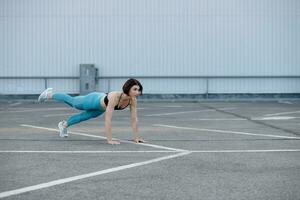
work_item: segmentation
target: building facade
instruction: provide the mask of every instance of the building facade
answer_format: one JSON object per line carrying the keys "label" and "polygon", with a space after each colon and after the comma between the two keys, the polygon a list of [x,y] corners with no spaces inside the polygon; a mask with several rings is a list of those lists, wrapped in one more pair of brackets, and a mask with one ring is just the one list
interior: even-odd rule
{"label": "building facade", "polygon": [[300,93],[300,1],[296,0],[184,0],[26,0],[0,0],[0,94],[39,94],[45,87],[44,77],[48,77],[46,86],[70,93],[79,93],[79,64],[93,64],[99,71],[99,77],[105,77],[97,82],[97,91],[120,90],[127,77],[139,77],[144,86],[144,94],[200,94],[211,93],[215,94],[250,93],[260,94],[277,93]]}

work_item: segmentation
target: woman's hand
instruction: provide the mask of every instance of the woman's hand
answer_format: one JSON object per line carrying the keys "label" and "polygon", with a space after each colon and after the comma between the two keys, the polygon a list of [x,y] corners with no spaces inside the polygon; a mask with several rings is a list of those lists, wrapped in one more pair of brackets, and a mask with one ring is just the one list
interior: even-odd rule
{"label": "woman's hand", "polygon": [[134,138],[133,141],[137,143],[145,143],[146,141],[141,138]]}
{"label": "woman's hand", "polygon": [[112,145],[116,144],[120,144],[120,142],[118,141],[111,140],[107,140],[107,143]]}

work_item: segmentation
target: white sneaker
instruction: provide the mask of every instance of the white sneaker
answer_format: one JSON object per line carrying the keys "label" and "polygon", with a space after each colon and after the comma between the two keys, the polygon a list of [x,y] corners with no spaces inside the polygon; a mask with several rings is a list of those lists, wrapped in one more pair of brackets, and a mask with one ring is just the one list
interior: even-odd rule
{"label": "white sneaker", "polygon": [[53,88],[47,88],[47,89],[43,91],[40,95],[38,99],[38,102],[46,102],[44,101],[48,100],[48,95],[52,93],[53,92]]}
{"label": "white sneaker", "polygon": [[67,127],[66,129],[63,125],[64,121],[62,121],[58,123],[59,132],[59,136],[62,137],[68,137]]}

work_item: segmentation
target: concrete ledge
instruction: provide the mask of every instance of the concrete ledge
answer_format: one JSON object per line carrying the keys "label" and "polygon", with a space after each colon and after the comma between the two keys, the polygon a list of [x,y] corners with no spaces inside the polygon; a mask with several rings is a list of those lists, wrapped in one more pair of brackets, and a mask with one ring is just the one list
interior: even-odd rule
{"label": "concrete ledge", "polygon": [[[274,101],[281,100],[300,100],[300,93],[275,93],[265,94],[243,93],[239,93],[237,94],[207,94],[209,95],[203,94],[144,94],[138,97],[138,100],[143,102],[162,101],[186,101],[190,102],[207,101],[239,101],[244,100],[249,101],[253,100],[257,101],[274,100]],[[0,101],[4,102],[27,101],[35,102],[39,95],[0,95]],[[76,96],[79,94],[69,94],[72,96]]]}
{"label": "concrete ledge", "polygon": [[237,93],[233,94],[207,94],[209,95],[203,94],[145,94],[139,97],[139,101],[146,101],[144,102],[151,101],[186,101],[190,102],[209,101],[254,101],[266,101],[291,100],[300,100],[300,93],[282,94],[284,93],[268,94],[261,94],[241,93],[235,94]]}

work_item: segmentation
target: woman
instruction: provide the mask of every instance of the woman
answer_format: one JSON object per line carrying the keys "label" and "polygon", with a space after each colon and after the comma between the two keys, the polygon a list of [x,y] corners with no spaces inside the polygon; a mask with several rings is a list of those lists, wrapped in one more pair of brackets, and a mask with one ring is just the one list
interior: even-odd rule
{"label": "woman", "polygon": [[111,121],[114,110],[122,110],[130,105],[131,117],[131,123],[134,136],[133,140],[138,143],[140,142],[144,143],[145,141],[138,136],[137,102],[136,97],[142,94],[143,88],[141,84],[138,80],[132,78],[127,80],[123,86],[123,92],[115,91],[106,94],[98,92],[94,92],[84,96],[71,97],[71,96],[65,93],[53,93],[53,89],[49,88],[42,92],[38,99],[38,102],[43,102],[50,99],[53,99],[60,102],[64,102],[73,107],[79,110],[84,110],[83,112],[74,115],[70,117],[67,121],[63,121],[59,122],[58,127],[60,132],[59,137],[68,137],[67,128],[73,125],[89,119],[98,117],[105,112],[105,130],[108,144],[120,144],[120,142],[112,139],[112,130]]}

